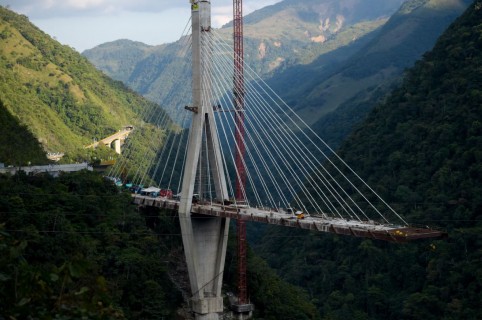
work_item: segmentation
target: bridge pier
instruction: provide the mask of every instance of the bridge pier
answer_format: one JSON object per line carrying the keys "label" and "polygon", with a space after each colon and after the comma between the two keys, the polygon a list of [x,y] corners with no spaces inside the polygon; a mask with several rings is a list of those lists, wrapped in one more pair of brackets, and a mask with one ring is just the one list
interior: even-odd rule
{"label": "bridge pier", "polygon": [[182,236],[191,285],[192,297],[190,303],[192,311],[195,313],[196,319],[218,320],[224,309],[222,293],[222,285],[224,265],[228,235],[229,222],[228,219],[199,217],[181,218],[181,224]]}
{"label": "bridge pier", "polygon": [[114,149],[117,154],[121,154],[121,143],[120,139],[117,139],[112,142],[113,146]]}

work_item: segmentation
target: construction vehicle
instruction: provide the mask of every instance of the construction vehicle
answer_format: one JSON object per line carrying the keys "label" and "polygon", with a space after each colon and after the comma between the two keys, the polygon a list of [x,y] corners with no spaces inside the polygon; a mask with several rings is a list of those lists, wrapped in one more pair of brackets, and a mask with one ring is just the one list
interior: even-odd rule
{"label": "construction vehicle", "polygon": [[297,219],[304,219],[305,217],[304,213],[301,211],[297,211],[296,210],[295,215]]}
{"label": "construction vehicle", "polygon": [[285,212],[293,217],[296,217],[296,219],[304,219],[305,217],[304,213],[303,212],[299,210],[295,210],[295,209],[288,207],[290,208],[286,208]]}
{"label": "construction vehicle", "polygon": [[169,199],[173,198],[173,193],[171,189],[160,189],[159,194],[160,197],[165,197]]}

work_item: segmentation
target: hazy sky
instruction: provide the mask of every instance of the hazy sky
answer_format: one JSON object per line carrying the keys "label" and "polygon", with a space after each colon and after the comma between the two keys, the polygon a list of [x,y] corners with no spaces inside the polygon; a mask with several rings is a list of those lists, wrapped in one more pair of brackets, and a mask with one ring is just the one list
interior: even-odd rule
{"label": "hazy sky", "polygon": [[[70,45],[80,52],[105,42],[121,39],[128,39],[154,45],[175,41],[180,37],[189,20],[190,12],[190,0],[0,0],[0,5],[7,6],[14,11],[28,16],[31,22],[63,44]],[[232,19],[232,0],[211,0],[213,27],[219,27]],[[244,15],[265,6],[279,2],[282,0],[243,0]]]}

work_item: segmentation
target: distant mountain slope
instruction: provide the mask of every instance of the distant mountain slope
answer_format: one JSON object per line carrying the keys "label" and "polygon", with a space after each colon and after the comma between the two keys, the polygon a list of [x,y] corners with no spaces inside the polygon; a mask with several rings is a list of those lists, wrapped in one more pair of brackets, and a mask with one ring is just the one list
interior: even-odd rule
{"label": "distant mountain slope", "polygon": [[338,236],[324,236],[272,228],[257,248],[282,275],[293,283],[307,288],[318,305],[324,319],[478,319],[482,313],[480,298],[482,279],[479,274],[482,248],[482,2],[477,0],[440,38],[432,51],[427,53],[406,75],[401,86],[370,114],[365,122],[343,145],[339,153],[342,158],[410,222],[443,227],[449,232],[449,239],[442,241],[422,241],[406,245],[385,243]]}
{"label": "distant mountain slope", "polygon": [[131,74],[134,70],[135,66],[154,50],[158,48],[144,44],[140,42],[136,42],[124,39],[96,46],[95,50],[85,50],[84,55],[88,57],[89,61],[95,65],[99,65],[105,62],[101,69],[108,75],[114,75],[117,80],[127,83]]}
{"label": "distant mountain slope", "polygon": [[[286,0],[259,10],[246,16],[244,30],[246,46],[246,59],[249,65],[263,74],[272,71],[285,64],[309,63],[320,55],[344,46],[380,27],[398,8],[406,0],[322,0]],[[226,39],[230,39],[232,34],[232,25],[228,24],[220,30],[224,35]]]}
{"label": "distant mountain slope", "polygon": [[[45,151],[52,152],[65,152],[70,159],[78,161],[89,156],[84,148],[95,138],[99,140],[119,130],[126,125],[133,125],[140,130],[147,119],[142,118],[143,112],[156,108],[161,112],[160,107],[136,94],[120,82],[114,81],[102,74],[86,59],[69,47],[61,45],[30,23],[26,18],[0,6],[0,99],[7,110],[40,141]],[[154,129],[157,135],[160,135],[160,130]]]}
{"label": "distant mountain slope", "polygon": [[[261,75],[269,74],[280,68],[300,63],[309,63],[321,55],[347,45],[379,28],[398,8],[404,0],[309,0],[286,0],[245,16],[245,57],[248,64]],[[122,41],[116,41],[82,52],[85,56],[101,70],[115,79],[123,81],[130,87],[155,102],[161,102],[165,106],[180,104],[186,96],[179,93],[179,88],[190,82],[188,69],[190,65],[189,58],[178,56],[183,46],[182,40],[172,44],[146,48],[144,44]],[[232,42],[232,29],[229,24],[215,31],[228,42]]]}
{"label": "distant mountain slope", "polygon": [[[278,92],[284,92],[283,96],[292,107],[296,109],[302,117],[312,124],[321,135],[329,139],[330,131],[336,130],[335,118],[341,116],[335,113],[328,118],[324,119],[327,114],[339,108],[341,114],[353,114],[355,120],[368,110],[363,105],[376,96],[383,97],[384,93],[388,92],[392,85],[401,75],[405,68],[409,67],[427,51],[431,49],[437,38],[454,19],[460,15],[470,2],[470,0],[409,0],[399,9],[381,29],[374,38],[370,40],[346,61],[342,61],[338,66],[334,66],[322,60],[316,61],[307,66],[296,66],[281,73],[276,74],[269,82]],[[303,79],[302,85],[297,86],[289,85],[294,75]],[[349,119],[339,119],[344,122],[342,130],[346,127],[345,134],[349,132],[351,125],[347,126]],[[303,70],[317,70],[313,72],[307,71],[308,77],[303,77]],[[330,126],[329,131],[323,130],[324,126]]]}

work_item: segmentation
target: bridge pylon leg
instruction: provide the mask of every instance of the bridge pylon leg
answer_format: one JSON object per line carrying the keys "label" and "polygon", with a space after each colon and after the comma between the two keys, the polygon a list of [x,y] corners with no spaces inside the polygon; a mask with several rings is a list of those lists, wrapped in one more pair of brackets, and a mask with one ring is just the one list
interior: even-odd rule
{"label": "bridge pylon leg", "polygon": [[[216,194],[217,200],[224,201],[228,196],[217,131],[215,123],[212,105],[205,105],[210,102],[211,92],[210,74],[211,57],[205,52],[209,52],[209,37],[204,37],[201,42],[202,33],[210,33],[211,21],[211,13],[210,2],[205,0],[191,0],[192,19],[193,103],[191,108],[193,115],[189,136],[187,155],[184,170],[179,211],[180,223],[183,243],[188,269],[192,295],[190,304],[197,320],[218,320],[223,311],[222,283],[229,227],[229,219],[223,218],[200,216],[195,217],[191,215],[191,209],[196,179],[200,163],[201,148],[203,144],[203,133],[205,133],[208,159]],[[205,50],[200,46],[208,46]]]}

